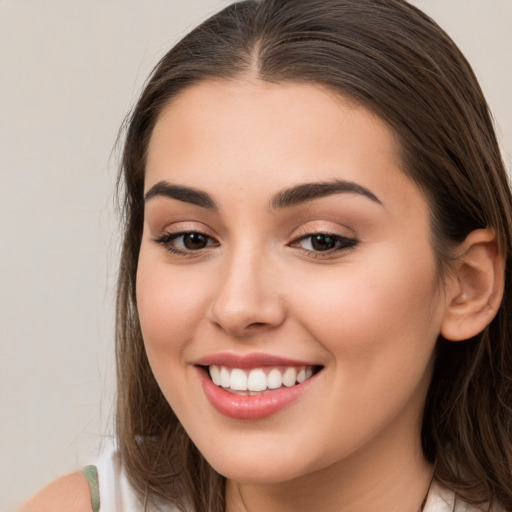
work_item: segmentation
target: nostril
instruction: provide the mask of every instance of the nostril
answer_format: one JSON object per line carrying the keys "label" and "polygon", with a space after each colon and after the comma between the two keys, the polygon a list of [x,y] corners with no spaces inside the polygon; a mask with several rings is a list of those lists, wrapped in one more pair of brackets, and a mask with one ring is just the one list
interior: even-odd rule
{"label": "nostril", "polygon": [[224,330],[236,336],[243,336],[281,325],[286,316],[284,305],[281,300],[273,294],[266,294],[260,289],[247,293],[245,285],[242,289],[238,280],[235,286],[226,284],[213,300],[208,314],[211,321]]}

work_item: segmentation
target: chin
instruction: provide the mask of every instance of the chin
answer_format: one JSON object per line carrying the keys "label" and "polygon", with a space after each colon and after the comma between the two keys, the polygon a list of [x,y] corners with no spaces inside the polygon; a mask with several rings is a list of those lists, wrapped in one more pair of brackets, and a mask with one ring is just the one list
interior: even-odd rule
{"label": "chin", "polygon": [[214,470],[228,479],[239,482],[259,484],[276,484],[290,481],[320,469],[315,464],[306,462],[304,453],[297,453],[297,450],[289,450],[284,453],[282,449],[272,448],[267,445],[267,450],[257,449],[230,449],[225,445],[216,450],[207,449],[203,455]]}
{"label": "chin", "polygon": [[305,473],[298,468],[296,463],[293,468],[285,464],[280,464],[276,465],[273,461],[264,461],[252,463],[248,463],[248,461],[235,461],[231,460],[217,464],[212,464],[212,467],[220,474],[230,480],[238,482],[257,484],[277,484],[293,480],[301,476]]}

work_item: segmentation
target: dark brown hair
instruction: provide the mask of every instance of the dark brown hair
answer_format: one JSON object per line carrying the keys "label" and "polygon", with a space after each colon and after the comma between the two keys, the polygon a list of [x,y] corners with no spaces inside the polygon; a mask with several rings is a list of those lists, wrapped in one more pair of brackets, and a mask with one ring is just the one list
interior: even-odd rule
{"label": "dark brown hair", "polygon": [[161,109],[186,88],[208,79],[234,80],[250,73],[265,81],[321,84],[364,105],[388,123],[396,133],[401,144],[403,169],[425,193],[432,211],[433,242],[441,273],[449,259],[450,249],[477,228],[492,227],[496,231],[500,247],[506,258],[506,287],[502,304],[493,322],[476,338],[460,343],[438,341],[436,363],[424,413],[422,443],[426,459],[436,461],[435,478],[468,501],[478,503],[497,501],[512,510],[511,378],[512,288],[510,276],[512,229],[512,199],[488,107],[471,68],[452,40],[427,16],[403,0],[247,0],[230,5],[195,29],[165,55],[153,72],[127,123],[120,181],[124,219],[124,234],[117,300],[117,341],[118,377],[117,430],[121,455],[132,483],[145,501],[173,503],[184,510],[219,512],[223,509],[223,478],[212,469],[192,443],[156,384],[146,357],[137,314],[135,283],[143,220],[143,192],[146,149]]}

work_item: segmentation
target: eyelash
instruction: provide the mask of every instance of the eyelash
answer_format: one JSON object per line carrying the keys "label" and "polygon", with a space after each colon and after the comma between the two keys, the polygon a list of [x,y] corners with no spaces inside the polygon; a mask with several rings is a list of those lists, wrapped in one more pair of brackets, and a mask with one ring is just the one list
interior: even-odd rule
{"label": "eyelash", "polygon": [[[214,238],[200,231],[195,231],[191,230],[174,233],[165,233],[152,239],[154,243],[163,245],[168,252],[185,257],[196,257],[205,249],[218,246],[219,244]],[[334,254],[351,250],[359,243],[358,240],[329,232],[318,232],[314,233],[310,233],[301,236],[289,244],[290,247],[297,247],[301,242],[310,239],[312,244],[315,237],[323,237],[328,238],[335,242],[336,247],[322,251],[302,248],[302,250],[307,256],[318,259],[323,258],[328,258]],[[188,235],[199,235],[207,239],[207,246],[196,249],[179,249],[172,244],[177,240]],[[214,244],[209,242],[214,240]]]}
{"label": "eyelash", "polygon": [[[155,243],[163,245],[168,252],[181,256],[188,257],[194,257],[199,255],[205,248],[219,246],[218,242],[212,237],[203,232],[190,230],[191,231],[185,231],[174,233],[165,233],[152,239]],[[175,240],[188,235],[199,235],[207,239],[207,245],[203,248],[195,250],[191,249],[179,249],[172,245]],[[216,242],[213,244],[208,243],[212,240]]]}
{"label": "eyelash", "polygon": [[309,233],[300,237],[290,244],[291,247],[296,247],[299,243],[309,239],[311,245],[315,237],[323,237],[328,238],[334,241],[336,245],[336,247],[323,251],[307,249],[301,249],[310,257],[319,259],[322,258],[328,258],[334,254],[348,251],[354,248],[358,244],[358,240],[334,233],[324,232],[318,232],[314,233]]}

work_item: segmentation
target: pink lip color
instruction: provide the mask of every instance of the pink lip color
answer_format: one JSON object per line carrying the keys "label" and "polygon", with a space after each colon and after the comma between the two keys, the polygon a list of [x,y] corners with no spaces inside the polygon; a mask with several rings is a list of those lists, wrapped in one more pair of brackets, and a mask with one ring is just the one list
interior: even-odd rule
{"label": "pink lip color", "polygon": [[196,364],[202,366],[218,365],[233,368],[247,369],[270,366],[283,366],[287,367],[316,366],[314,363],[289,359],[267,354],[254,353],[245,355],[240,355],[229,353],[217,353],[203,358],[197,361]]}
{"label": "pink lip color", "polygon": [[265,418],[274,414],[280,411],[299,398],[315,378],[314,376],[300,384],[287,388],[281,388],[269,391],[263,394],[251,396],[239,395],[233,394],[214,384],[209,378],[203,368],[197,368],[204,391],[211,404],[222,414],[233,419],[246,420],[257,420]]}

